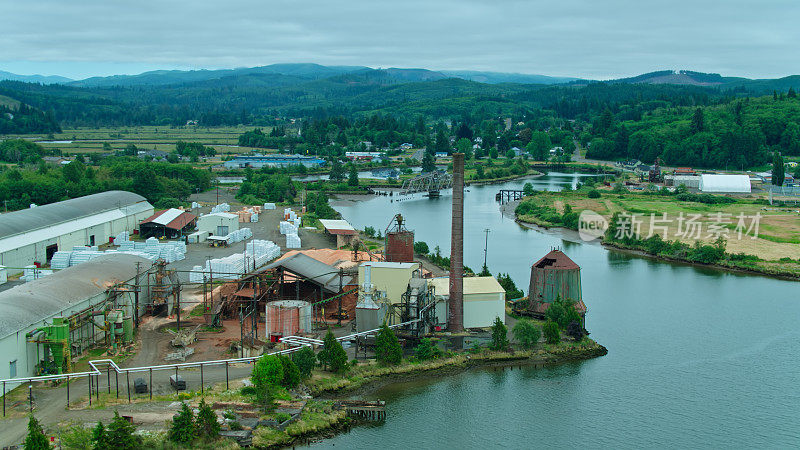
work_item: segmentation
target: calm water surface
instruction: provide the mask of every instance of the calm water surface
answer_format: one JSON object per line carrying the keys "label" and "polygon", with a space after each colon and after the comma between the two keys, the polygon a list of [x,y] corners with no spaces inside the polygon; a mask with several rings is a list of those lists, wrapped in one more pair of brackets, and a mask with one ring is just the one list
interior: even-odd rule
{"label": "calm water surface", "polygon": [[[508,272],[527,291],[530,265],[554,247],[560,247],[582,267],[584,300],[588,307],[587,326],[593,338],[610,349],[607,357],[550,368],[497,371],[476,370],[452,377],[388,386],[374,396],[388,401],[388,421],[380,426],[363,427],[313,446],[347,448],[535,448],[548,446],[558,448],[690,448],[800,448],[800,304],[798,283],[663,263],[619,253],[557,233],[527,229],[500,214],[494,195],[500,188],[521,189],[523,180],[496,185],[470,187],[465,197],[465,264],[479,269],[483,261],[484,228],[490,228],[488,264],[492,272]],[[417,238],[449,254],[450,196],[436,200],[424,198],[400,201],[386,196],[336,207],[346,219],[359,228],[370,225],[383,230],[393,214],[402,212]],[[580,175],[553,174],[531,181],[540,189],[557,189],[578,182]]]}

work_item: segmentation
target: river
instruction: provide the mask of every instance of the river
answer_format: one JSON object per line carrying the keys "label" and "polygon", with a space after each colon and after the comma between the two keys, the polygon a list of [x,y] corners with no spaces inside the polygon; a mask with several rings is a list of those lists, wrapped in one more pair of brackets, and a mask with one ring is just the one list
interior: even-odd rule
{"label": "river", "polygon": [[[488,265],[492,272],[508,272],[527,293],[530,265],[556,246],[582,267],[583,298],[588,307],[587,326],[592,338],[610,349],[606,357],[547,368],[527,368],[501,371],[473,370],[458,375],[387,386],[373,396],[388,401],[387,421],[382,425],[357,427],[343,435],[317,443],[314,447],[361,448],[539,448],[602,448],[724,447],[797,448],[800,444],[800,333],[796,324],[800,314],[798,283],[654,261],[613,251],[557,232],[528,229],[501,215],[493,196],[500,189],[522,189],[525,179],[494,185],[469,187],[465,197],[465,264],[478,270],[483,263],[484,229],[489,228]],[[439,199],[420,198],[398,201],[396,197],[377,197],[357,202],[337,202],[336,208],[358,229],[370,225],[383,230],[395,212],[403,213],[416,238],[449,253],[450,196]],[[557,189],[578,182],[582,174],[552,174],[531,180],[537,189]]]}

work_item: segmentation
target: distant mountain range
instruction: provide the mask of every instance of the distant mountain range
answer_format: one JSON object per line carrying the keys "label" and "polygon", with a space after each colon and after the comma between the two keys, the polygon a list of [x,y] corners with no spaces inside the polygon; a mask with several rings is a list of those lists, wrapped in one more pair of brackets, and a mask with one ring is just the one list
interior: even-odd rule
{"label": "distant mountain range", "polygon": [[58,76],[27,75],[20,75],[4,71],[0,71],[0,80],[7,80],[27,82],[47,84],[66,83],[72,82],[73,80],[69,78]]}
{"label": "distant mountain range", "polygon": [[[0,80],[8,80],[48,84],[61,84],[78,87],[98,88],[116,86],[165,86],[207,82],[213,84],[228,85],[234,83],[283,86],[330,78],[354,84],[369,84],[388,85],[412,82],[423,82],[454,78],[487,84],[532,84],[545,85],[566,84],[581,85],[599,81],[568,77],[552,77],[543,75],[463,70],[444,70],[440,71],[418,68],[371,68],[363,66],[327,66],[310,63],[291,63],[245,68],[210,70],[161,70],[145,72],[137,75],[117,75],[74,80],[59,76],[21,75],[0,71]],[[609,83],[689,85],[712,87],[732,87],[745,85],[763,89],[787,87],[797,85],[800,76],[793,76],[777,79],[754,80],[740,77],[726,77],[716,74],[682,70],[662,70],[626,78],[603,81]]]}

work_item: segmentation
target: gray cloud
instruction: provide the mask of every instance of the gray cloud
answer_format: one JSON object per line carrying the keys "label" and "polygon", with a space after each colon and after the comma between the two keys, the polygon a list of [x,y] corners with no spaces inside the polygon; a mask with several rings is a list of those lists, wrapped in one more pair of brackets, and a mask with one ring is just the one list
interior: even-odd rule
{"label": "gray cloud", "polygon": [[237,0],[218,2],[140,0],[135,2],[39,0],[31,2],[9,1],[0,3],[0,17],[4,26],[0,38],[0,69],[50,67],[49,72],[75,76],[159,67],[210,68],[252,66],[283,62],[313,62],[328,64],[490,70],[601,78],[624,76],[666,68],[681,68],[753,77],[774,77],[800,72],[795,46],[800,39],[800,28],[794,24],[800,15],[800,2],[793,0],[675,0],[668,2],[645,0],[552,0],[548,1],[408,0],[404,1],[358,0],[345,1]]}

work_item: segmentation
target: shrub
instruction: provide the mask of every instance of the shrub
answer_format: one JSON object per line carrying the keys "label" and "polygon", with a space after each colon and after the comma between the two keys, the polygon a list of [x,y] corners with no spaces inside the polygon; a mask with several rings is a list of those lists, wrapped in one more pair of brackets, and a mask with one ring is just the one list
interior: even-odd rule
{"label": "shrub", "polygon": [[279,359],[282,365],[283,371],[283,378],[281,382],[282,386],[288,389],[296,388],[299,384],[300,380],[300,374],[299,370],[297,366],[289,357],[285,356],[279,356]]}
{"label": "shrub", "polygon": [[560,342],[560,332],[558,324],[550,320],[548,320],[543,327],[543,332],[545,339],[548,344],[554,344]]}
{"label": "shrub", "polygon": [[281,384],[284,376],[283,371],[283,366],[279,358],[273,355],[263,355],[255,364],[253,368],[251,378],[253,383],[256,388],[256,395],[259,402],[266,407],[269,407],[272,403],[275,387]]}
{"label": "shrub", "polygon": [[580,341],[585,335],[584,330],[579,321],[571,321],[568,325],[566,329],[566,334],[571,337],[576,341]]}
{"label": "shrub", "polygon": [[421,360],[425,360],[434,359],[440,356],[441,352],[439,348],[435,345],[431,339],[427,338],[423,338],[418,345],[415,350],[415,355],[417,359]]}
{"label": "shrub", "polygon": [[313,369],[316,364],[316,356],[313,350],[309,347],[303,347],[302,349],[292,354],[292,358],[298,369],[300,375],[303,379],[310,377]]}
{"label": "shrub", "polygon": [[591,189],[587,194],[588,198],[596,199],[601,197],[601,196],[600,192],[595,189]]}
{"label": "shrub", "polygon": [[60,441],[62,446],[66,448],[79,450],[88,450],[92,449],[92,430],[83,426],[81,423],[74,423],[69,425],[67,429],[62,431]]}
{"label": "shrub", "polygon": [[537,344],[541,336],[541,329],[528,319],[520,319],[514,326],[512,331],[516,340],[518,341],[523,348],[528,349],[532,348],[533,346]]}

